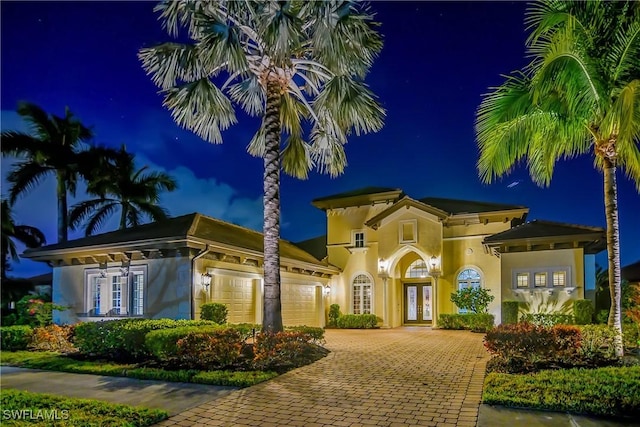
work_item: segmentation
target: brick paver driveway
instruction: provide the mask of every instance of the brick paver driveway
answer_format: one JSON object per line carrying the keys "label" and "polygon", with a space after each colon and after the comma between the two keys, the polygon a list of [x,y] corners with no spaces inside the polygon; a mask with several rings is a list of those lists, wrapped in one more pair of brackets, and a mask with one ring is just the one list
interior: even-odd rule
{"label": "brick paver driveway", "polygon": [[413,425],[436,426],[476,426],[485,367],[488,356],[482,345],[482,335],[464,331],[449,331],[415,327],[383,330],[326,330],[326,347],[332,351],[327,357],[313,364],[290,372],[265,383],[234,392],[226,396],[191,409],[163,422],[163,426],[334,426],[400,426]]}

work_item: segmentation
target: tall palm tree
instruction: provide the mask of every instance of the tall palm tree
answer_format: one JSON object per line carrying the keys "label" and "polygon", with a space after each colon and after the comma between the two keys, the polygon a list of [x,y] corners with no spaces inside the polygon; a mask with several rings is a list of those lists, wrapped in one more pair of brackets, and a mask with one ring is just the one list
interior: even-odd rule
{"label": "tall palm tree", "polygon": [[46,244],[46,239],[44,234],[38,228],[26,225],[17,225],[13,217],[11,206],[7,200],[1,200],[1,234],[0,251],[2,259],[2,263],[1,279],[6,279],[6,272],[10,267],[10,259],[19,263],[19,259],[14,240],[21,242],[29,248],[35,248]]}
{"label": "tall palm tree", "polygon": [[93,235],[110,216],[120,209],[120,229],[140,225],[144,216],[154,221],[166,219],[168,215],[165,209],[157,205],[162,191],[174,191],[177,187],[177,183],[174,178],[163,172],[149,172],[147,165],[136,170],[133,154],[128,153],[124,144],[115,156],[112,163],[107,164],[105,169],[88,184],[87,193],[98,197],[90,200],[84,201],[73,206],[69,216],[70,225],[74,230],[86,221],[85,230],[85,236]]}
{"label": "tall palm tree", "polygon": [[2,154],[19,157],[7,179],[12,185],[9,191],[9,200],[11,204],[19,197],[29,192],[44,180],[47,176],[54,175],[57,183],[58,242],[65,242],[68,236],[67,203],[68,193],[75,195],[79,177],[92,175],[93,168],[109,156],[110,150],[95,147],[88,150],[82,148],[93,136],[92,131],[81,123],[67,108],[64,117],[48,114],[40,107],[34,104],[22,102],[18,106],[17,112],[28,123],[30,132],[26,133],[11,131],[2,131]]}
{"label": "tall palm tree", "polygon": [[555,164],[559,160],[587,153],[593,155],[595,167],[603,173],[605,212],[607,227],[608,266],[611,301],[609,324],[617,329],[616,354],[623,355],[620,302],[621,290],[616,174],[617,167],[622,168],[640,191],[640,10],[640,4],[632,2],[571,2],[546,0],[532,3],[528,6],[526,22],[532,32],[527,41],[528,51],[533,60],[525,70],[508,76],[504,84],[485,95],[477,114],[476,131],[480,154],[478,165],[480,176],[486,183],[509,172],[517,161],[526,158],[531,177],[538,185],[549,186]]}
{"label": "tall palm tree", "polygon": [[[163,1],[156,7],[163,25],[170,35],[177,38],[180,29],[184,29],[191,40],[187,43],[166,43],[140,50],[139,56],[144,68],[164,95],[164,106],[170,110],[175,121],[211,143],[222,143],[221,131],[236,123],[234,103],[251,116],[262,116],[261,124],[247,150],[253,155],[262,157],[264,165],[264,302],[263,331],[282,331],[280,292],[279,238],[280,234],[280,168],[294,177],[305,178],[312,167],[334,176],[341,174],[346,164],[344,148],[348,136],[378,131],[383,125],[384,111],[363,80],[383,45],[368,7],[349,1],[265,1],[255,2],[227,0],[213,2]],[[281,148],[282,134],[287,139]],[[304,138],[305,130],[309,131],[308,140]]]}

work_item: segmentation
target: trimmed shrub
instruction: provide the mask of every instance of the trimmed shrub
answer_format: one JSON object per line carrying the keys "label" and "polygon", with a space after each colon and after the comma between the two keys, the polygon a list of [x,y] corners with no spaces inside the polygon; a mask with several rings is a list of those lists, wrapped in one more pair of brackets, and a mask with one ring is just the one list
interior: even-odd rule
{"label": "trimmed shrub", "polygon": [[337,327],[337,323],[340,316],[342,315],[340,311],[340,306],[337,304],[331,304],[329,310],[328,319],[328,326],[333,327]]}
{"label": "trimmed shrub", "polygon": [[311,341],[317,344],[324,344],[324,336],[325,332],[323,328],[318,327],[314,327],[303,325],[301,326],[297,326],[285,327],[286,332],[287,331],[300,332],[309,336]]}
{"label": "trimmed shrub", "polygon": [[34,327],[46,326],[52,324],[52,310],[63,310],[67,308],[52,304],[50,296],[46,295],[26,295],[16,303],[16,308],[17,316],[16,323],[20,325],[28,325]]}
{"label": "trimmed shrub", "polygon": [[560,324],[571,325],[569,324],[574,324],[574,317],[570,315],[558,313],[526,313],[521,316],[520,321],[534,324],[540,326],[548,326],[548,327]]}
{"label": "trimmed shrub", "polygon": [[502,324],[514,324],[518,323],[519,301],[502,301]]}
{"label": "trimmed shrub", "polygon": [[584,325],[580,327],[582,341],[577,353],[587,364],[596,366],[604,364],[610,364],[618,359],[615,355],[614,341],[615,335],[615,329],[606,325]]}
{"label": "trimmed shrub", "polygon": [[182,327],[155,330],[148,332],[145,336],[145,346],[153,357],[160,361],[169,361],[177,358],[179,353],[178,341],[192,332],[210,332],[220,328],[219,326],[186,326]]}
{"label": "trimmed shrub", "polygon": [[77,325],[75,331],[75,345],[85,355],[104,358],[111,360],[131,362],[143,360],[151,356],[145,344],[145,335],[153,330],[165,329],[189,326],[209,326],[217,324],[209,321],[200,321],[161,319],[156,320],[144,319],[123,319],[97,322],[85,322]]}
{"label": "trimmed shrub", "polygon": [[369,329],[376,328],[378,323],[377,316],[373,314],[347,314],[339,317],[337,323],[337,328],[350,329]]}
{"label": "trimmed shrub", "polygon": [[32,327],[25,325],[15,325],[13,326],[4,326],[0,328],[1,349],[4,351],[13,351],[26,350],[31,340],[33,333]]}
{"label": "trimmed shrub", "polygon": [[584,299],[574,300],[573,305],[573,313],[575,320],[575,324],[580,325],[584,325],[591,324],[594,312],[594,308],[591,301]]}
{"label": "trimmed shrub", "polygon": [[283,332],[273,333],[269,332],[259,334],[254,345],[254,354],[253,365],[256,369],[263,370],[274,370],[278,372],[283,372],[287,370],[308,364],[326,355],[326,351],[312,343],[309,335],[299,332]]}
{"label": "trimmed shrub", "polygon": [[530,371],[559,364],[564,365],[571,365],[576,359],[581,342],[580,329],[574,326],[558,325],[551,327],[540,326],[525,322],[512,325],[501,325],[488,332],[484,339],[484,344],[488,351],[501,360],[497,363],[502,369],[513,372]]}
{"label": "trimmed shrub", "polygon": [[228,310],[227,305],[220,303],[207,303],[203,304],[202,303],[200,316],[201,320],[205,320],[212,321],[218,324],[224,324],[227,322]]}
{"label": "trimmed shrub", "polygon": [[77,350],[73,345],[71,341],[74,333],[74,326],[69,325],[63,326],[53,324],[47,326],[35,328],[33,331],[33,335],[30,343],[28,347],[29,349],[39,351],[52,351],[66,353],[74,352]]}
{"label": "trimmed shrub", "polygon": [[494,322],[495,318],[492,314],[482,313],[466,313],[462,314],[442,314],[439,316],[438,327],[444,329],[452,329],[456,330],[467,329],[476,332],[486,332],[490,330],[494,327]]}
{"label": "trimmed shrub", "polygon": [[237,363],[241,357],[244,343],[244,338],[237,330],[230,328],[224,328],[207,331],[191,331],[177,341],[177,356],[180,363],[184,366],[189,368],[206,370],[219,369],[231,366]]}

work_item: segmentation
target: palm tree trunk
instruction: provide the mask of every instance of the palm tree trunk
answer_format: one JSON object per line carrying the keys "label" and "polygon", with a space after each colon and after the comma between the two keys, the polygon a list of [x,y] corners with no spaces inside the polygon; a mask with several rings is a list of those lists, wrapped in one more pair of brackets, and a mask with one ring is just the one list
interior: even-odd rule
{"label": "palm tree trunk", "polygon": [[58,214],[58,243],[66,242],[68,239],[68,218],[67,193],[66,184],[63,175],[59,172],[56,173],[57,183]]}
{"label": "palm tree trunk", "polygon": [[280,114],[281,97],[279,83],[270,80],[267,84],[267,99],[264,123],[265,127],[264,180],[263,210],[264,223],[263,227],[264,247],[264,302],[262,330],[266,332],[278,332],[283,330],[281,310],[280,285],[280,259],[279,250],[280,228],[280,137],[281,133]]}
{"label": "palm tree trunk", "polygon": [[127,206],[126,204],[127,203],[122,203],[121,206],[122,208],[120,221],[120,225],[119,229],[122,230],[126,229]]}
{"label": "palm tree trunk", "polygon": [[605,209],[607,228],[606,232],[607,238],[608,264],[608,275],[611,300],[611,306],[608,321],[608,325],[612,327],[616,330],[614,345],[616,356],[622,357],[624,352],[622,335],[621,312],[621,282],[620,261],[619,230],[617,200],[616,167],[612,161],[605,157],[604,160],[604,187]]}

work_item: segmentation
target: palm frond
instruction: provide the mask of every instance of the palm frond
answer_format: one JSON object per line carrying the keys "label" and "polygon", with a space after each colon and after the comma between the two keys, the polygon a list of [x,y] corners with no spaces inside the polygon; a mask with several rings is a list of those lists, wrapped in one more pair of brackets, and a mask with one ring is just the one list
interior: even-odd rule
{"label": "palm frond", "polygon": [[255,75],[252,74],[243,80],[229,87],[229,95],[232,100],[241,106],[242,109],[250,116],[259,116],[264,114],[266,98],[264,91],[258,79]]}
{"label": "palm frond", "polygon": [[222,143],[221,131],[236,123],[236,118],[230,101],[209,79],[202,79],[166,91],[163,105],[168,108],[177,124],[184,128],[189,129],[205,140],[214,143]]}
{"label": "palm frond", "polygon": [[35,227],[26,225],[18,225],[14,227],[14,237],[18,240],[25,244],[28,248],[35,248],[43,246],[46,242],[46,237],[42,231]]}
{"label": "palm frond", "polygon": [[2,143],[0,145],[3,156],[25,156],[30,157],[42,150],[44,148],[44,144],[38,139],[30,135],[21,132],[13,131],[3,131],[1,135]]}
{"label": "palm frond", "polygon": [[96,233],[105,223],[116,211],[120,205],[116,202],[109,202],[101,205],[89,218],[85,226],[85,236],[90,236]]}
{"label": "palm frond", "polygon": [[40,184],[46,177],[54,172],[52,169],[30,161],[22,161],[14,164],[14,169],[7,175],[7,180],[11,185],[9,192],[9,199],[11,203],[14,203],[17,199],[19,197],[27,194]]}
{"label": "palm frond", "polygon": [[114,200],[103,198],[93,199],[84,201],[76,204],[71,207],[68,218],[69,226],[72,230],[78,229],[91,215],[95,211],[99,210],[103,205],[115,202]]}
{"label": "palm frond", "polygon": [[139,51],[138,56],[147,75],[150,75],[154,84],[163,90],[169,89],[182,81],[188,82],[208,77],[210,75],[214,75],[219,71],[220,67],[216,67],[207,69],[201,59],[201,54],[199,45],[194,45],[174,43],[164,43],[150,48],[144,48]]}

